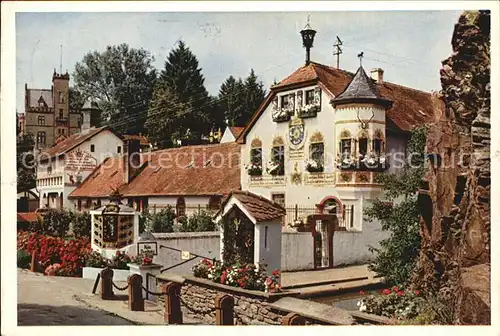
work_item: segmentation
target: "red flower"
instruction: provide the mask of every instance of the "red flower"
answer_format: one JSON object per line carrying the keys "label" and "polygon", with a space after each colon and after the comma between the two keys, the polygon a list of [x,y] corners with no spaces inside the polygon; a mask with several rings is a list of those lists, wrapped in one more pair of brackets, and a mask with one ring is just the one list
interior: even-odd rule
{"label": "red flower", "polygon": [[365,295],[365,291],[361,290],[360,290],[359,294],[361,295]]}
{"label": "red flower", "polygon": [[280,271],[276,269],[272,271],[272,275],[274,276],[278,276],[280,273]]}
{"label": "red flower", "polygon": [[381,292],[385,295],[387,295],[391,294],[391,290],[389,289],[385,289]]}
{"label": "red flower", "polygon": [[415,290],[414,292],[417,297],[420,293],[420,291],[419,290]]}
{"label": "red flower", "polygon": [[399,291],[399,288],[396,286],[395,285],[392,289],[392,291],[397,292]]}
{"label": "red flower", "polygon": [[403,296],[404,294],[404,292],[402,291],[398,291],[397,294],[399,296]]}

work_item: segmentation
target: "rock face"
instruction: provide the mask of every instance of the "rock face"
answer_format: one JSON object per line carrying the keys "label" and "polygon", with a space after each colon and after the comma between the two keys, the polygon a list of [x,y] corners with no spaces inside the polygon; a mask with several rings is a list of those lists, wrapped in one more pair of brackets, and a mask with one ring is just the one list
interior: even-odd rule
{"label": "rock face", "polygon": [[434,293],[443,304],[442,319],[450,323],[469,324],[490,324],[490,156],[490,11],[465,11],[456,25],[452,39],[453,55],[442,62],[441,76],[442,90],[435,98],[436,121],[429,129],[426,151],[429,159],[429,164],[419,196],[419,201],[422,217],[420,225],[422,244],[414,283],[421,288]]}

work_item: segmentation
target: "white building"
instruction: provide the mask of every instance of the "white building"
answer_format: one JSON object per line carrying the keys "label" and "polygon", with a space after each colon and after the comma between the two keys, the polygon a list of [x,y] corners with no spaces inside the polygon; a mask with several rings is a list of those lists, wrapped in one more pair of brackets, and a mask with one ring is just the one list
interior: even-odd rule
{"label": "white building", "polygon": [[38,154],[36,178],[36,183],[40,198],[40,208],[63,208],[74,209],[72,202],[68,202],[68,195],[79,186],[82,181],[99,165],[108,157],[121,153],[123,145],[122,139],[106,127],[90,127],[90,110],[83,110],[83,118],[82,131],[58,142],[54,146],[47,149]]}

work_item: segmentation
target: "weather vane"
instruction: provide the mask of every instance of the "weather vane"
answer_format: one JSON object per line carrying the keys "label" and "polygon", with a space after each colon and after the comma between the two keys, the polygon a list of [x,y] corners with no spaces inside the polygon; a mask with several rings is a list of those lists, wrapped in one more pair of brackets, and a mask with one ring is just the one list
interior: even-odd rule
{"label": "weather vane", "polygon": [[356,56],[360,59],[360,66],[362,66],[362,62],[363,54],[364,54],[362,51],[361,53]]}

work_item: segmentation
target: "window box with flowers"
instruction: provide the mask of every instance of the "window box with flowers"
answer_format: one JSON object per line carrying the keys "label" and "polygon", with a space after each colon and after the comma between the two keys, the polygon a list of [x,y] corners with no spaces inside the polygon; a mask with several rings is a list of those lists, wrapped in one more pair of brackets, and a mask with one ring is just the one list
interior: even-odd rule
{"label": "window box with flowers", "polygon": [[375,171],[379,172],[384,171],[389,168],[389,164],[386,161],[385,157],[381,155],[379,155],[372,153],[370,153],[360,157],[359,162],[359,166],[361,170]]}
{"label": "window box with flowers", "polygon": [[286,122],[290,120],[291,116],[290,112],[286,109],[279,109],[281,110],[277,110],[273,111],[272,116],[273,121],[276,122]]}
{"label": "window box with flowers", "polygon": [[312,104],[309,104],[299,107],[297,113],[298,117],[303,118],[309,118],[316,117],[318,112],[320,112],[320,105]]}
{"label": "window box with flowers", "polygon": [[319,160],[309,159],[305,161],[305,168],[308,172],[313,173],[317,173],[322,172],[324,171],[324,167],[322,163]]}
{"label": "window box with flowers", "polygon": [[282,162],[278,161],[270,161],[268,164],[266,169],[268,174],[275,176],[280,176],[284,175],[284,166]]}
{"label": "window box with flowers", "polygon": [[249,176],[261,176],[262,174],[262,166],[254,163],[249,163],[246,167],[247,172]]}

